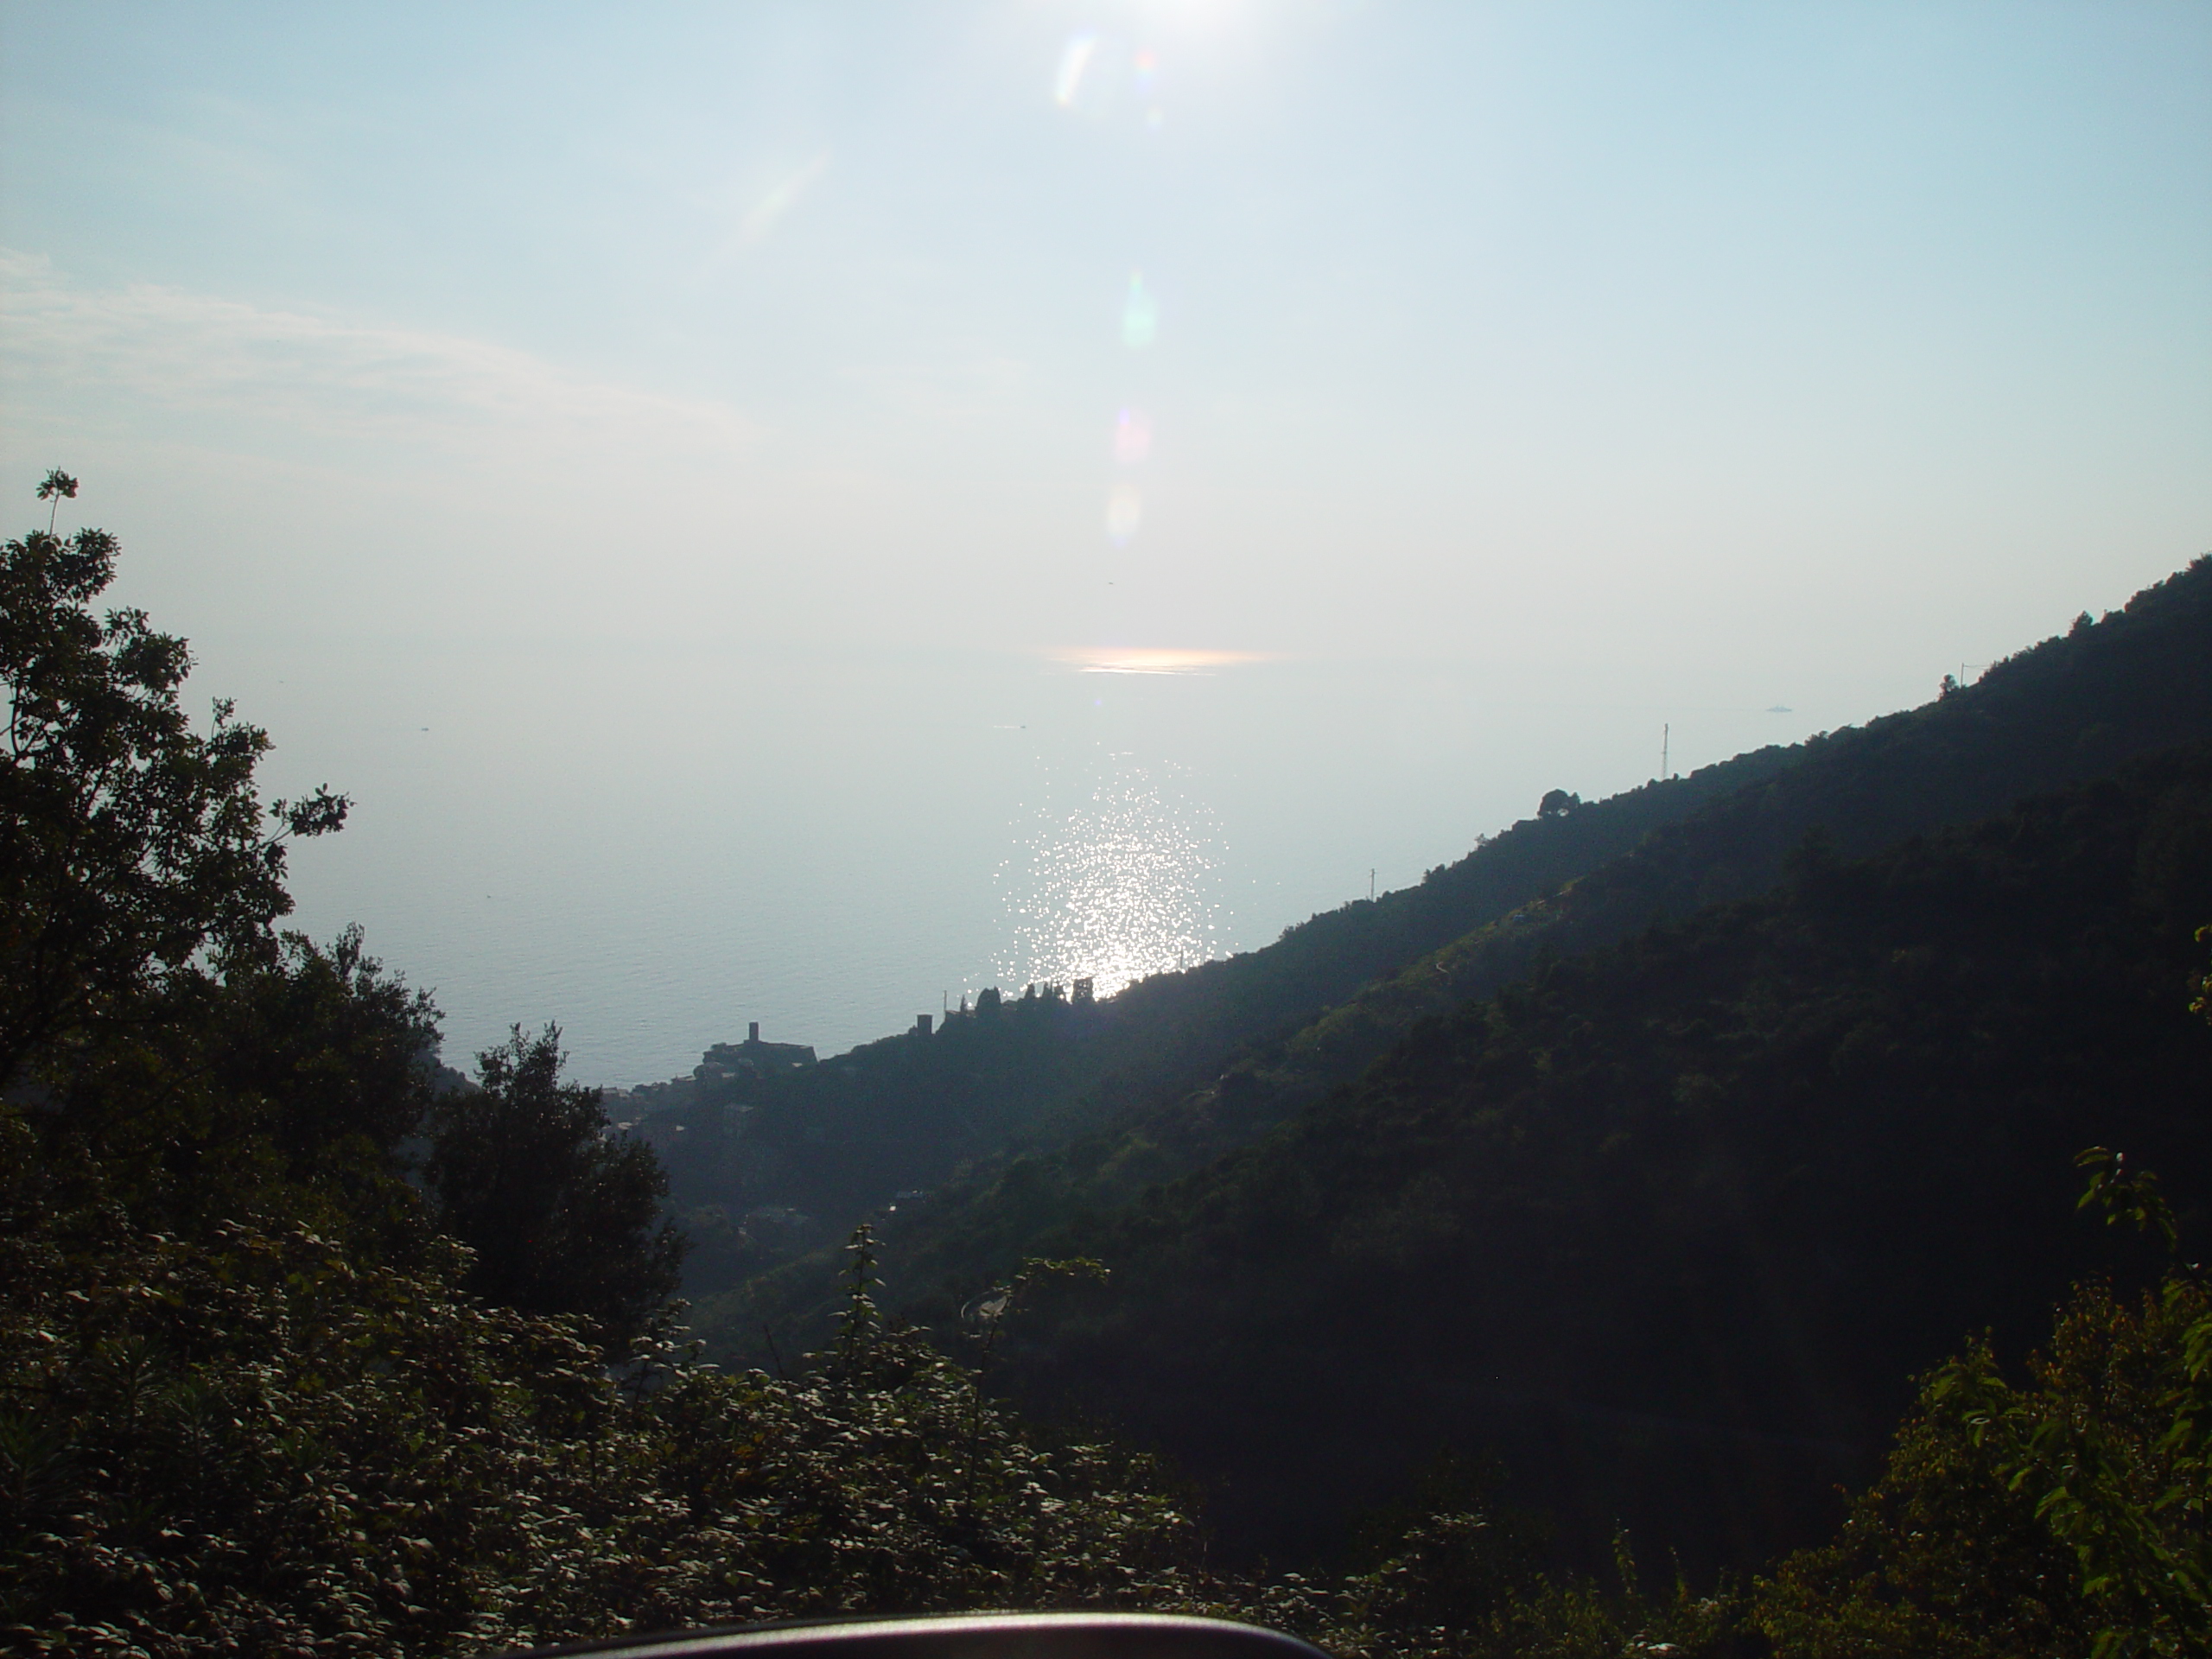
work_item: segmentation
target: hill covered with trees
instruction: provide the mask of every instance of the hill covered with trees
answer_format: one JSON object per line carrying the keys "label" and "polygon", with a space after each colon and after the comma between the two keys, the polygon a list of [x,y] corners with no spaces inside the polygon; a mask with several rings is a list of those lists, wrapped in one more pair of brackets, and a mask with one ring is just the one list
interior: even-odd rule
{"label": "hill covered with trees", "polygon": [[[1415,888],[1315,918],[1273,946],[1191,973],[1151,980],[1088,1012],[1040,1001],[1013,1005],[1034,1024],[957,1020],[933,1039],[890,1039],[768,1094],[694,1201],[794,1205],[846,1225],[908,1188],[932,1189],[928,1204],[901,1203],[896,1227],[916,1306],[946,1306],[1005,1273],[1075,1215],[1105,1214],[1286,1122],[1385,1052],[1417,1024],[1511,983],[1538,964],[1627,938],[1660,919],[1773,888],[1804,836],[1817,830],[1839,858],[1859,857],[1914,835],[1999,813],[2027,796],[2104,773],[2129,758],[2212,737],[2212,560],[2202,560],[2097,622],[2088,618],[1920,708],[1587,805],[1563,795]],[[780,1266],[772,1255],[747,1262],[754,1281],[734,1294],[722,1277],[695,1276],[700,1329],[730,1356],[759,1356],[763,1326],[817,1341],[832,1304],[828,1254]],[[1208,1024],[1187,1011],[1208,1006],[1209,984],[1273,986],[1264,1017]],[[1103,1071],[1104,1056],[1174,1055],[1173,1062]],[[1039,1105],[1079,1086],[1091,1091],[1080,1113]]]}
{"label": "hill covered with trees", "polygon": [[[1249,1045],[1277,1042],[1320,1009],[1413,957],[1503,916],[1635,845],[1652,830],[1787,763],[1788,750],[1768,749],[1567,812],[1556,809],[1514,825],[1415,887],[1311,918],[1262,950],[1147,979],[1103,1002],[1077,1003],[1065,986],[1029,986],[1022,994],[987,991],[971,1014],[946,1020],[927,1039],[910,1032],[859,1046],[826,1064],[764,1076],[702,1074],[680,1082],[684,1146],[669,1148],[678,1207],[699,1212],[694,1230],[712,1230],[718,1219],[765,1208],[810,1216],[812,1242],[831,1247],[855,1221],[881,1211],[904,1190],[936,1190],[968,1166],[997,1162],[1012,1148],[1057,1146],[1148,1104],[1179,1099]],[[766,1237],[695,1271],[686,1292],[708,1296],[788,1251]],[[834,1274],[833,1254],[817,1263]]]}
{"label": "hill covered with trees", "polygon": [[1329,1529],[1440,1446],[1502,1452],[1522,1492],[1600,1553],[1616,1522],[1664,1533],[1696,1563],[1754,1562],[1781,1540],[1816,1535],[1835,1484],[1863,1480],[1914,1376],[1985,1325],[2002,1352],[2018,1354],[2077,1275],[2126,1267],[2100,1229],[2062,1227],[2070,1154],[2092,1143],[2128,1147],[2174,1179],[2188,1236],[2202,1240],[2212,1182],[2212,1033],[2182,1013],[2198,918],[2212,914],[2212,753],[2197,747],[1857,862],[1808,836],[1774,894],[1697,912],[1424,1021],[1359,1079],[1255,1144],[1046,1240],[1107,1264],[1111,1287],[1070,1294],[1008,1360],[1027,1399],[1079,1406],[1172,1452],[1217,1489],[1213,1514],[1232,1543],[1301,1557],[1327,1545]]}

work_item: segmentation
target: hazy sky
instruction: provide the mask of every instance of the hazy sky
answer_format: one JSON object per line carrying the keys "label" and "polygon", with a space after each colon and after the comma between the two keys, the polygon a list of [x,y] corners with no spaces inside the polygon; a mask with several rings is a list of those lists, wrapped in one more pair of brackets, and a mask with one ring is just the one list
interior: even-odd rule
{"label": "hazy sky", "polygon": [[1655,775],[1665,724],[1677,768],[1923,701],[1938,680],[2113,605],[2212,545],[2212,5],[1311,4],[185,6],[0,3],[0,499],[58,463],[85,479],[80,515],[124,537],[124,596],[195,642],[198,695],[231,694],[276,737],[276,789],[328,779],[359,802],[354,827],[296,860],[302,922],[324,935],[348,919],[446,1005],[456,1051],[517,1020],[562,1018],[587,1076],[666,1076],[749,1017],[830,1047],[886,1031],[959,988],[1082,965],[1037,944],[1040,911],[1147,904],[1169,954],[1255,945],[1319,906],[1415,879],[1562,785],[1594,797]]}

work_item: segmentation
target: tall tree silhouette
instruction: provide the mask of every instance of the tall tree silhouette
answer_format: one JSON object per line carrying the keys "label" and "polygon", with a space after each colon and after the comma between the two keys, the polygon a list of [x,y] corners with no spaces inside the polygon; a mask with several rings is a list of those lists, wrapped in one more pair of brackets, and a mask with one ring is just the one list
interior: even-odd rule
{"label": "tall tree silhouette", "polygon": [[50,469],[38,489],[37,498],[51,501],[48,534],[52,535],[58,516],[59,501],[62,499],[75,499],[79,490],[79,480],[58,468]]}
{"label": "tall tree silhouette", "polygon": [[[343,825],[348,802],[324,788],[297,802],[260,803],[253,773],[270,745],[266,734],[218,700],[209,732],[194,732],[178,696],[193,663],[184,639],[153,630],[144,612],[124,607],[98,617],[92,604],[111,582],[119,544],[108,532],[87,527],[67,540],[38,531],[0,546],[0,678],[9,699],[4,753],[0,754],[0,1081],[10,1079],[53,1046],[157,1020],[167,992],[245,957],[270,958],[278,948],[272,925],[293,907],[283,886],[286,839],[321,835]],[[55,472],[41,488],[41,498],[75,493],[76,481]]]}
{"label": "tall tree silhouette", "polygon": [[600,1090],[561,1083],[563,1058],[556,1025],[528,1038],[517,1025],[505,1045],[478,1055],[481,1089],[445,1096],[434,1109],[426,1173],[442,1228],[477,1252],[467,1287],[492,1301],[533,1313],[580,1314],[610,1352],[622,1352],[676,1288],[685,1241],[668,1223],[654,1225],[667,1186],[665,1175],[649,1146],[609,1135]]}

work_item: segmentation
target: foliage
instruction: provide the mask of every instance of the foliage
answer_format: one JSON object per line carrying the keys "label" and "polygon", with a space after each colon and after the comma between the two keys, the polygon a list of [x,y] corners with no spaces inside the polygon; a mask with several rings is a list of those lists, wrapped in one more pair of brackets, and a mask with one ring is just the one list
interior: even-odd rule
{"label": "foliage", "polygon": [[48,534],[53,532],[60,501],[65,499],[73,499],[77,496],[79,486],[79,480],[57,467],[48,471],[37,491],[38,499],[50,500],[50,508]]}
{"label": "foliage", "polygon": [[[2091,1637],[2070,1555],[2037,1519],[2032,1501],[2011,1489],[1991,1448],[1985,1447],[1930,1385],[1901,1432],[1878,1478],[1854,1499],[1834,1541],[1790,1557],[1760,1589],[1758,1617],[1783,1653],[1804,1656],[1891,1655],[1945,1659],[2084,1653]],[[1952,1363],[1964,1375],[1993,1374],[1997,1363],[1984,1343]]]}
{"label": "foliage", "polygon": [[[1617,1590],[1590,1578],[1531,1573],[1513,1585],[1489,1591],[1489,1516],[1462,1514],[1436,1516],[1405,1541],[1405,1551],[1371,1573],[1349,1580],[1343,1593],[1343,1611],[1313,1630],[1313,1637],[1338,1655],[1370,1659],[1627,1659],[1648,1654],[1680,1659],[1722,1659],[1750,1650],[1743,1596],[1731,1585],[1699,1595],[1679,1575],[1663,1596],[1643,1592],[1625,1536],[1616,1541]],[[1486,1592],[1471,1601],[1465,1598],[1471,1562],[1475,1585]]]}
{"label": "foliage", "polygon": [[2101,1284],[2084,1285],[2061,1314],[2046,1350],[2031,1359],[2025,1385],[2012,1383],[1986,1342],[1932,1373],[1879,1480],[1856,1500],[1835,1542],[1791,1558],[1761,1590],[1758,1618],[1784,1655],[2177,1655],[2203,1652],[2212,1637],[2212,1534],[2207,1529],[2207,1353],[2212,1353],[2212,1299],[2194,1275],[2179,1272],[2132,1306]]}
{"label": "foliage", "polygon": [[[2212,1301],[2199,1267],[2177,1265],[2132,1318],[2096,1289],[2082,1294],[2058,1329],[2050,1357],[2033,1365],[2037,1389],[2026,1396],[2009,1388],[1992,1364],[1955,1364],[1936,1386],[1938,1397],[1957,1401],[1978,1444],[1993,1446],[2009,1491],[2034,1499],[2036,1517],[2077,1558],[2082,1594],[2094,1612],[2097,1656],[2198,1652],[2212,1646],[2212,1465],[2206,1453],[2212,1427]],[[2126,1171],[2123,1157],[2095,1147],[2076,1160],[2095,1171],[2082,1205],[2097,1204],[2177,1249],[2179,1230],[2150,1173]]]}
{"label": "foliage", "polygon": [[2075,1166],[2089,1171],[2091,1178],[2077,1203],[2077,1210],[2104,1209],[2108,1226],[2131,1222],[2140,1231],[2156,1235],[2170,1252],[2179,1247],[2178,1230],[2172,1213],[2159,1191],[2156,1173],[2128,1166],[2126,1155],[2100,1146],[2084,1150],[2075,1160]]}
{"label": "foliage", "polygon": [[676,1290],[683,1245],[682,1235],[660,1217],[666,1179],[648,1145],[612,1134],[597,1090],[560,1083],[563,1060],[556,1026],[526,1039],[518,1025],[506,1045],[479,1054],[480,1089],[445,1094],[431,1108],[426,1176],[438,1228],[475,1252],[467,1287],[488,1300],[531,1314],[578,1314],[613,1354],[625,1352]]}
{"label": "foliage", "polygon": [[[235,1226],[202,1245],[131,1231],[110,1215],[60,1215],[25,1204],[20,1160],[10,1163],[0,1321],[0,1631],[16,1651],[457,1653],[711,1621],[993,1606],[1141,1606],[1252,1618],[1296,1630],[1347,1659],[1506,1659],[1506,1656],[1739,1655],[1761,1630],[1786,1655],[2082,1653],[2094,1625],[2072,1552],[2044,1526],[1965,1392],[1932,1384],[1878,1486],[1859,1501],[1836,1545],[1793,1559],[1751,1599],[1734,1589],[1643,1591],[1624,1539],[1616,1542],[1616,1588],[1539,1569],[1535,1523],[1467,1490],[1429,1488],[1375,1544],[1373,1564],[1344,1577],[1224,1577],[1206,1568],[1193,1515],[1159,1465],[1096,1440],[1040,1437],[921,1338],[857,1313],[834,1351],[799,1378],[722,1375],[678,1353],[645,1354],[656,1386],[620,1389],[575,1323],[488,1307],[456,1290],[466,1257],[452,1253],[413,1273],[364,1268],[303,1229]],[[2030,1402],[2047,1420],[2131,1427],[2131,1451],[2159,1458],[2157,1376],[2185,1346],[2158,1298],[2137,1315],[2088,1294],[2068,1314]],[[2202,1549],[2202,1517],[2171,1515],[2168,1536]],[[1942,1374],[1983,1378],[1980,1350]],[[2201,1333],[2202,1298],[2175,1311]]]}
{"label": "foliage", "polygon": [[[257,1208],[296,1214],[387,1251],[417,1249],[427,1236],[398,1164],[427,1097],[425,1066],[436,1045],[436,1009],[368,957],[355,931],[325,950],[274,925],[291,907],[283,883],[287,840],[339,829],[347,804],[327,791],[264,807],[253,779],[269,739],[219,702],[209,732],[194,732],[178,701],[191,653],[137,610],[92,611],[114,575],[117,543],[89,528],[66,540],[36,531],[0,550],[0,666],[9,693],[9,747],[0,774],[0,1075],[58,1203],[120,1205],[141,1226],[189,1233]],[[41,499],[73,497],[76,481],[56,471],[41,486]]]}
{"label": "foliage", "polygon": [[[1784,1654],[1885,1653],[1923,1655],[2185,1655],[2212,1647],[2212,1294],[2200,1266],[2178,1261],[2180,1230],[2153,1173],[2099,1146],[2075,1160],[2090,1175],[2078,1205],[2160,1240],[2172,1259],[2162,1282],[2131,1305],[2101,1281],[2078,1286],[2044,1351],[2030,1357],[2026,1386],[2012,1384],[1985,1340],[1931,1374],[1878,1482],[1856,1500],[1835,1541],[1790,1558],[1760,1591],[1758,1618]],[[2190,1011],[2209,1019],[2200,976]]]}
{"label": "foliage", "polygon": [[[340,829],[347,802],[328,791],[263,807],[253,779],[270,740],[219,702],[210,733],[194,731],[178,701],[193,659],[183,639],[155,631],[142,611],[92,612],[115,575],[115,538],[90,528],[65,541],[36,531],[0,550],[0,668],[9,691],[9,747],[0,777],[0,1084],[22,1106],[45,1178],[66,1203],[119,1205],[137,1225],[191,1233],[256,1211],[302,1217],[378,1255],[417,1250],[429,1235],[404,1179],[406,1151],[429,1102],[438,1011],[367,956],[357,929],[323,950],[274,925],[292,906],[283,886],[286,840]],[[537,1312],[577,1309],[623,1343],[672,1289],[678,1244],[672,1232],[651,1230],[662,1186],[649,1149],[603,1139],[595,1098],[559,1086],[553,1033],[533,1047],[517,1035],[511,1049],[486,1057],[491,1091],[441,1121],[431,1169],[449,1221],[475,1245],[485,1287]],[[73,496],[76,482],[57,471],[41,485],[41,499]]]}
{"label": "foliage", "polygon": [[2212,1644],[2212,1528],[2207,1528],[2212,1480],[2204,1450],[2212,1404],[2206,1363],[2212,1356],[2212,1300],[2194,1280],[2177,1275],[2132,1312],[2094,1292],[2085,1293],[2058,1328],[2050,1357],[2035,1366],[2032,1390],[2014,1390],[1987,1362],[1957,1367],[1942,1381],[1978,1437],[1992,1449],[2010,1491],[2033,1501],[2035,1516],[2074,1557],[2098,1656],[2201,1653]]}
{"label": "foliage", "polygon": [[14,1650],[209,1652],[474,1650],[680,1623],[978,1605],[1154,1605],[1187,1602],[1198,1535],[1151,1464],[1093,1442],[1042,1444],[911,1332],[855,1335],[843,1363],[795,1381],[727,1376],[664,1355],[653,1389],[620,1391],[577,1323],[486,1306],[457,1290],[460,1255],[414,1274],[364,1268],[303,1229],[234,1226],[205,1245],[138,1233],[105,1216],[46,1217],[10,1216],[8,1292],[0,1331],[0,1620]]}
{"label": "foliage", "polygon": [[0,671],[9,697],[7,752],[0,772],[0,1084],[67,1046],[143,1029],[213,963],[266,959],[273,943],[270,925],[291,907],[283,886],[285,837],[321,835],[342,824],[347,802],[323,789],[301,801],[261,806],[252,776],[269,740],[219,701],[207,734],[193,731],[177,697],[192,662],[183,640],[153,630],[143,612],[124,607],[95,619],[90,606],[111,582],[118,544],[107,533],[87,528],[66,541],[40,531],[0,547]]}
{"label": "foliage", "polygon": [[1207,1572],[1192,1515],[1160,1466],[1091,1437],[1044,1438],[982,1394],[973,1374],[932,1351],[918,1334],[859,1322],[804,1376],[725,1376],[677,1353],[645,1354],[655,1386],[619,1389],[577,1323],[487,1306],[457,1289],[466,1255],[452,1251],[411,1272],[365,1267],[303,1228],[236,1224],[201,1244],[136,1231],[112,1216],[27,1206],[20,1160],[10,1166],[0,1332],[0,1633],[12,1650],[127,1654],[473,1652],[666,1626],[831,1614],[1009,1607],[1104,1606],[1210,1612],[1290,1624],[1352,1659],[1519,1653],[1623,1654],[1672,1640],[1682,1652],[1719,1651],[1685,1637],[1719,1628],[1724,1603],[1678,1595],[1656,1602],[1535,1577],[1515,1554],[1508,1580],[1496,1580],[1484,1516],[1421,1516],[1370,1572],[1345,1580],[1226,1579]]}

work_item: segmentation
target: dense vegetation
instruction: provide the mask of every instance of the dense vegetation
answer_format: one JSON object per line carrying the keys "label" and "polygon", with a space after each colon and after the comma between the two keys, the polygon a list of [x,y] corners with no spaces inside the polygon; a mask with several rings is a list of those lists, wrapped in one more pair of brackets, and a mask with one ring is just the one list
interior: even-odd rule
{"label": "dense vegetation", "polygon": [[2212,755],[2201,749],[2145,762],[1987,823],[1848,864],[1810,840],[1783,891],[1668,925],[1424,1024],[1360,1081],[1268,1138],[1116,1213],[1076,1223],[1052,1241],[1110,1265],[1113,1291],[1073,1298],[1011,1362],[1034,1398],[1081,1401],[1223,1486],[1215,1518],[1243,1544],[1305,1554],[1325,1542],[1335,1518],[1436,1443],[1495,1446],[1589,1554],[1618,1519],[1668,1534],[1695,1563],[1755,1562],[1779,1539],[1814,1535],[1833,1484],[1863,1478],[1911,1375],[1983,1325],[2018,1352],[2076,1274],[2120,1267],[2099,1230],[2056,1228],[2070,1153],[2093,1142],[2131,1147],[2177,1181],[2186,1227],[2202,1229],[2212,1178],[2212,1034],[2180,1012],[2195,948],[2182,918],[2212,915]]}
{"label": "dense vegetation", "polygon": [[[132,612],[93,617],[116,549],[88,531],[0,547],[10,744],[0,777],[0,1008],[10,1047],[0,1091],[0,1637],[13,1651],[131,1655],[472,1652],[657,1625],[818,1613],[1002,1605],[1122,1605],[1230,1613],[1288,1626],[1351,1659],[1653,1653],[2185,1653],[2207,1639],[2205,1408],[2212,1336],[2202,1275],[2158,1255],[2201,1226],[2205,1029],[2181,1017],[2186,944],[2173,918],[2207,894],[2209,761],[2170,756],[1987,827],[1854,865],[1808,847],[1781,896],[1698,916],[1421,1027],[1354,1090],[1085,1236],[1120,1264],[1034,1262],[925,1332],[885,1318],[869,1230],[849,1241],[836,1321],[819,1352],[734,1375],[682,1343],[657,1165],[561,1076],[557,1033],[514,1034],[458,1092],[436,1065],[437,1010],[345,936],[326,949],[282,931],[285,842],[340,825],[342,797],[263,806],[252,778],[267,739],[223,706],[204,735],[181,712],[187,649]],[[1325,1408],[1416,1414],[1438,1381],[1422,1340],[1482,1314],[1548,1357],[1562,1398],[1683,1386],[1739,1337],[1731,1405],[1745,1421],[1845,1404],[1868,1434],[1885,1343],[1883,1287],[1908,1256],[1944,1296],[1896,1300],[1933,1357],[1991,1315],[1999,1332],[1929,1372],[1888,1460],[1829,1540],[1754,1577],[1639,1580],[1701,1500],[1653,1519],[1599,1579],[1560,1573],[1547,1516],[1509,1503],[1474,1456],[1434,1465],[1352,1528],[1352,1552],[1303,1575],[1225,1570],[1185,1479],[1091,1430],[1041,1431],[993,1396],[987,1374],[1040,1385],[1130,1347],[1132,1309],[1162,1320],[1161,1412],[1173,1417],[1208,1355],[1288,1465],[1312,1455],[1276,1362]],[[2153,1242],[2083,1222],[2125,1287],[2084,1282],[2023,1382],[1999,1361],[2050,1274],[2091,1256],[2063,1226],[2066,1139],[2093,1123],[2170,1172],[2179,1217],[2132,1162],[2093,1155],[2093,1199]],[[1001,1011],[1041,1031],[1087,1015],[1065,1005]],[[1824,1319],[1867,1319],[1868,1352],[1831,1340]],[[1559,1296],[1544,1348],[1534,1295]]]}
{"label": "dense vegetation", "polygon": [[[2104,773],[2130,757],[2212,738],[2212,560],[2202,560],[2113,613],[2016,655],[1923,707],[1586,806],[1555,791],[1539,812],[1413,890],[1320,918],[1251,956],[1136,987],[1081,1020],[1011,1028],[958,1020],[930,1042],[907,1037],[858,1052],[818,1079],[794,1079],[778,1105],[753,1116],[690,1201],[802,1205],[844,1224],[904,1187],[938,1188],[919,1214],[906,1202],[896,1217],[909,1287],[940,1287],[954,1300],[1009,1270],[1075,1215],[1108,1213],[1285,1123],[1402,1040],[1416,1024],[1521,979],[1537,963],[1628,938],[1660,919],[1770,890],[1805,835],[1817,829],[1839,858],[1865,855],[1912,835],[1999,813],[2024,797]],[[1102,1030],[1129,1054],[1183,1022],[1206,976],[1274,988],[1268,1019],[1213,1027],[1205,1062],[1109,1079],[1083,1124],[1023,1115],[1011,1105],[1083,1071]],[[757,1357],[763,1325],[817,1340],[831,1308],[830,1255],[778,1268],[772,1253],[743,1262],[754,1282],[728,1295],[725,1275],[695,1275],[701,1331],[729,1357]],[[984,1156],[958,1102],[979,1096],[1002,1103],[999,1155]],[[802,1174],[816,1166],[841,1171],[843,1188]],[[938,1184],[962,1158],[974,1159],[962,1178]]]}

